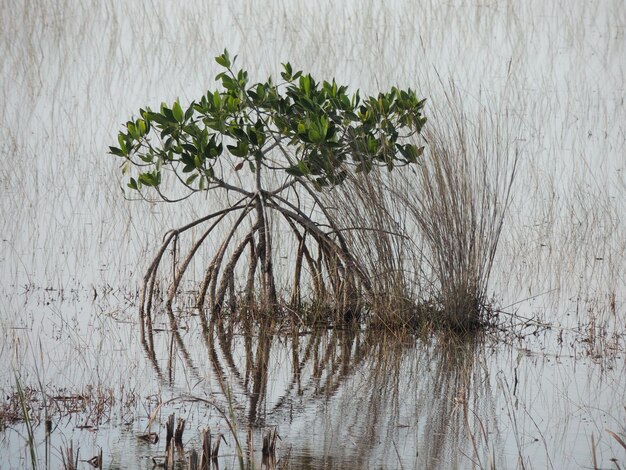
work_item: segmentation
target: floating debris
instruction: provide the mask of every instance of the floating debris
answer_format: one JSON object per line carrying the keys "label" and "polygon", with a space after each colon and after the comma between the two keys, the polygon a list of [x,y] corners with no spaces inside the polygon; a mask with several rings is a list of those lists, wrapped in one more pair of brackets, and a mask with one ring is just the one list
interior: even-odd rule
{"label": "floating debris", "polygon": [[159,439],[158,433],[154,432],[148,432],[150,433],[141,434],[137,436],[138,439],[142,441],[146,442],[150,444],[154,444],[158,443]]}

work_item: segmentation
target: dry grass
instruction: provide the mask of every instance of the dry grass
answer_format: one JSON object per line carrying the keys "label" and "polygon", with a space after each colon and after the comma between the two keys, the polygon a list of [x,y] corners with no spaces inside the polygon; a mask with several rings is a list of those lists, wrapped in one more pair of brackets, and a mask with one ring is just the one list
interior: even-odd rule
{"label": "dry grass", "polygon": [[433,280],[431,296],[439,305],[445,321],[455,327],[467,328],[478,323],[487,303],[486,292],[511,193],[517,165],[517,154],[511,146],[513,142],[506,128],[506,120],[501,120],[486,109],[477,115],[466,115],[461,105],[461,97],[452,90],[445,105],[436,111],[430,121],[431,125],[425,136],[428,144],[423,164],[418,167],[415,177],[405,179],[405,191],[396,196],[406,204],[421,237]]}
{"label": "dry grass", "polygon": [[127,393],[122,390],[115,390],[101,386],[87,386],[80,392],[72,392],[66,389],[47,389],[43,391],[28,387],[21,389],[6,397],[6,401],[0,403],[0,431],[13,424],[25,421],[26,416],[37,425],[44,421],[46,411],[49,418],[58,421],[72,417],[76,419],[76,427],[83,429],[96,429],[100,426],[110,423],[115,416],[116,412],[120,411],[125,415],[136,406],[137,396],[133,393]]}
{"label": "dry grass", "polygon": [[327,202],[334,205],[336,217],[372,281],[375,294],[370,302],[377,320],[385,324],[410,324],[419,319],[459,329],[472,329],[482,324],[488,305],[487,288],[511,195],[517,164],[517,154],[507,120],[485,108],[476,114],[466,115],[459,95],[453,88],[446,96],[448,100],[430,113],[424,136],[426,141],[422,164],[386,174],[354,175],[350,184],[327,197]]}

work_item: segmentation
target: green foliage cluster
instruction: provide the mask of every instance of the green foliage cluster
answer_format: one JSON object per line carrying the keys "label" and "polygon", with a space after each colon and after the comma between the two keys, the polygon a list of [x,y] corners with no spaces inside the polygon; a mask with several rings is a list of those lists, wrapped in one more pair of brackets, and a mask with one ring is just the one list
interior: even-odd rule
{"label": "green foliage cluster", "polygon": [[[395,166],[416,163],[424,149],[405,140],[421,131],[426,119],[422,114],[424,104],[411,89],[401,90],[394,87],[389,92],[363,99],[358,92],[349,95],[347,86],[339,86],[334,80],[318,82],[309,74],[293,70],[290,63],[283,64],[280,83],[274,83],[271,76],[267,81],[250,85],[247,71],[233,68],[236,57],[231,60],[228,51],[215,58],[224,71],[215,76],[222,89],[208,91],[200,100],[183,107],[178,100],[170,106],[163,103],[157,112],[149,108],[141,109],[137,118],[127,122],[124,130],[118,134],[119,146],[109,148],[111,153],[125,159],[122,170],[126,172],[134,165],[140,172],[129,178],[128,187],[139,191],[144,186],[156,188],[162,198],[168,200],[160,191],[163,171],[169,169],[190,193],[226,186],[228,168],[239,171],[247,167],[251,172],[259,172],[262,168],[283,171],[299,182],[309,182],[318,190],[340,184],[346,179],[350,165],[355,172],[370,172],[375,166],[385,166],[391,171]],[[224,165],[224,155],[231,155],[230,165]]]}

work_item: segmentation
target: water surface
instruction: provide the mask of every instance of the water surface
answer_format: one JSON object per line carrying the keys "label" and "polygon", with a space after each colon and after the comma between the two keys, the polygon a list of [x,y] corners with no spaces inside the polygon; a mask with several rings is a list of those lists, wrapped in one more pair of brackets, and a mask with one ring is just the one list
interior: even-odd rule
{"label": "water surface", "polygon": [[[153,446],[137,440],[155,412],[153,428],[161,433],[170,411],[188,419],[187,448],[196,445],[201,426],[229,435],[225,420],[207,400],[225,410],[231,404],[242,446],[249,450],[248,427],[260,466],[261,433],[276,425],[280,435],[278,458],[293,468],[469,468],[473,467],[532,468],[592,467],[626,463],[625,451],[606,430],[626,436],[624,371],[626,212],[624,73],[626,9],[621,1],[439,2],[322,2],[313,7],[305,2],[189,2],[176,6],[164,1],[98,4],[72,1],[0,4],[0,101],[4,106],[0,118],[0,229],[0,388],[3,406],[15,399],[16,377],[32,395],[37,457],[45,462],[44,403],[53,419],[49,460],[51,468],[60,467],[60,447],[73,442],[85,460],[103,450],[105,468],[152,468],[151,457],[163,455],[163,441]],[[487,110],[500,124],[513,127],[521,162],[489,293],[502,309],[502,325],[516,324],[516,333],[455,340],[336,330],[268,333],[225,324],[203,333],[197,318],[181,307],[179,336],[175,335],[165,314],[159,316],[153,357],[140,343],[136,306],[140,280],[165,230],[206,213],[214,202],[201,196],[177,207],[126,200],[117,160],[106,153],[120,127],[139,107],[172,100],[191,101],[212,87],[217,67],[212,58],[227,47],[256,80],[279,74],[281,61],[370,93],[396,85],[420,90],[432,112],[452,85],[462,98],[468,116]],[[30,462],[23,423],[9,421],[0,433],[0,450],[10,468],[22,468]],[[220,466],[237,467],[233,439],[228,440]]]}

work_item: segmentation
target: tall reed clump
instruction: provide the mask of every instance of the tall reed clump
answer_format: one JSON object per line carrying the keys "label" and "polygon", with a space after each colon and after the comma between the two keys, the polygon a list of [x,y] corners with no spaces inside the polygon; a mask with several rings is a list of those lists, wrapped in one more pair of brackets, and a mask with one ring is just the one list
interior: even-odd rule
{"label": "tall reed clump", "polygon": [[395,182],[390,173],[378,171],[365,175],[361,173],[351,173],[347,183],[326,195],[324,202],[332,211],[335,225],[343,232],[347,244],[351,246],[364,271],[372,281],[372,288],[366,300],[367,305],[374,314],[375,319],[394,330],[399,326],[407,326],[414,321],[415,308],[419,303],[419,280],[426,276],[415,276],[415,268],[423,265],[422,252],[416,248],[407,225],[409,219],[406,205],[399,202],[390,192]]}
{"label": "tall reed clump", "polygon": [[446,94],[442,108],[440,102],[428,113],[429,121],[421,136],[426,142],[424,154],[419,164],[392,173],[362,176],[357,173],[335,198],[336,215],[349,236],[351,242],[360,247],[360,260],[376,283],[373,287],[380,302],[373,301],[374,316],[383,322],[406,323],[418,319],[462,330],[472,329],[482,324],[487,303],[487,287],[511,194],[517,166],[518,156],[508,117],[483,108],[470,115],[465,112],[459,94],[453,90]]}
{"label": "tall reed clump", "polygon": [[469,116],[463,109],[460,96],[454,90],[446,95],[445,107],[432,111],[429,128],[424,136],[428,144],[422,164],[416,168],[415,174],[404,173],[395,195],[405,205],[422,243],[420,246],[429,265],[431,278],[429,297],[435,301],[441,320],[452,327],[466,329],[479,325],[487,303],[487,287],[503,225],[505,214],[511,199],[511,192],[517,168],[518,154],[509,124],[509,117],[483,108]]}

